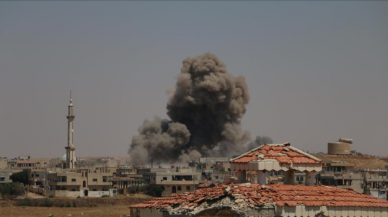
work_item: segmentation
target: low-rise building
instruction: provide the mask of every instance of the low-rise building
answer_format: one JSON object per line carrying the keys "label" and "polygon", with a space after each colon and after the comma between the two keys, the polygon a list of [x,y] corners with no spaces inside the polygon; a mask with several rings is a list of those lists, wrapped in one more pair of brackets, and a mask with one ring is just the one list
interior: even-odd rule
{"label": "low-rise building", "polygon": [[139,190],[141,186],[145,186],[149,184],[144,180],[143,175],[144,174],[137,174],[137,170],[134,168],[125,167],[121,167],[116,169],[115,175],[108,180],[112,182],[113,188],[120,190],[119,191],[119,193],[127,193],[127,190],[132,187],[138,187]]}
{"label": "low-rise building", "polygon": [[46,173],[45,169],[34,169],[28,168],[30,169],[25,169],[22,171],[26,172],[29,180],[30,185],[35,186],[41,186],[43,187],[45,180]]}
{"label": "low-rise building", "polygon": [[117,194],[117,190],[112,190],[112,182],[108,180],[112,175],[109,173],[92,173],[87,169],[82,169],[75,171],[49,172],[46,174],[47,180],[47,185],[49,188],[51,196],[52,195],[60,197],[81,197],[85,196],[94,197],[100,197],[104,195],[111,195]]}
{"label": "low-rise building", "polygon": [[304,173],[305,177],[303,183],[311,186],[316,183],[315,176],[316,173],[322,171],[322,164],[321,160],[298,149],[290,145],[290,143],[286,143],[284,144],[270,144],[262,145],[251,150],[250,151],[235,158],[231,159],[231,171],[235,171],[239,183],[243,183],[247,181],[247,172],[251,172],[253,171],[257,172],[257,183],[262,184],[268,184],[269,183],[267,172],[276,171],[283,171],[285,174],[283,184],[301,184],[296,181],[296,174]]}
{"label": "low-rise building", "polygon": [[7,169],[8,167],[8,159],[5,157],[0,157],[0,169]]}
{"label": "low-rise building", "polygon": [[388,170],[368,170],[370,171],[365,171],[364,188],[364,193],[367,194],[383,199],[387,199],[388,197],[388,175],[387,177]]}
{"label": "low-rise building", "polygon": [[317,176],[318,183],[325,185],[331,186],[335,186],[339,188],[348,189],[352,189],[360,193],[364,193],[363,186],[364,179],[362,171],[357,170],[355,169],[356,165],[355,163],[351,163],[346,161],[342,161],[325,159],[323,164],[323,168],[321,172]]}
{"label": "low-rise building", "polygon": [[195,171],[191,168],[182,168],[178,167],[174,168],[164,171],[158,171],[154,172],[144,173],[145,180],[148,181],[150,186],[158,186],[162,187],[163,191],[162,196],[168,196],[181,193],[186,192],[194,191],[197,187],[200,182],[201,178],[201,173]]}
{"label": "low-rise building", "polygon": [[6,169],[0,169],[0,185],[3,184],[7,184],[12,183],[11,174],[12,176],[12,170]]}

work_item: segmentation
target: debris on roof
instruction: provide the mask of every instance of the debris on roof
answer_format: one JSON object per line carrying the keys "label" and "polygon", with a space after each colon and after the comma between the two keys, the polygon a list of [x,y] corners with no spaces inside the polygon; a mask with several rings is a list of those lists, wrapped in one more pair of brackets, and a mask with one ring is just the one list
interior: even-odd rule
{"label": "debris on roof", "polygon": [[217,185],[218,185],[218,183],[206,182],[200,184],[199,183],[198,188],[204,188],[213,187]]}
{"label": "debris on roof", "polygon": [[272,159],[277,161],[281,164],[322,164],[321,160],[294,147],[290,146],[289,142],[284,144],[267,144],[256,148],[231,160],[231,163],[241,163],[245,164],[254,161],[262,161]]}
{"label": "debris on roof", "polygon": [[205,188],[199,189],[194,192],[188,192],[175,196],[163,198],[159,198],[139,204],[129,206],[129,208],[161,208],[171,214],[193,214],[198,213],[210,207],[231,207],[231,209],[238,212],[258,209],[261,207],[281,207],[285,206],[294,207],[298,205],[303,205],[307,207],[318,207],[322,206],[333,207],[388,207],[388,201],[371,196],[358,193],[352,190],[339,189],[334,187],[324,186],[277,185],[263,185],[257,184],[245,183],[243,184],[223,184],[210,188]]}

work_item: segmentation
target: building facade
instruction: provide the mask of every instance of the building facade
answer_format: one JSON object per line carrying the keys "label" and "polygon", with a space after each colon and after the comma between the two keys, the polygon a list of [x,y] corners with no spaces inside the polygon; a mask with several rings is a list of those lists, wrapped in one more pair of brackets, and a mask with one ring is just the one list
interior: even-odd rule
{"label": "building facade", "polygon": [[104,195],[112,196],[112,192],[117,194],[117,191],[113,192],[112,190],[112,182],[108,180],[113,176],[109,173],[98,173],[91,172],[87,169],[81,169],[76,171],[50,172],[46,173],[47,179],[47,185],[50,191],[50,194],[55,196],[62,197],[81,197],[85,196],[94,197],[100,197]]}
{"label": "building facade", "polygon": [[6,169],[0,169],[0,185],[3,184],[8,184],[12,182],[11,176],[12,174],[12,170]]}
{"label": "building facade", "polygon": [[162,196],[168,196],[177,194],[185,192],[190,192],[196,190],[201,180],[201,173],[195,171],[191,168],[182,168],[178,167],[170,170],[162,171],[149,172],[143,174],[144,179],[148,182],[150,186],[160,186],[163,190]]}

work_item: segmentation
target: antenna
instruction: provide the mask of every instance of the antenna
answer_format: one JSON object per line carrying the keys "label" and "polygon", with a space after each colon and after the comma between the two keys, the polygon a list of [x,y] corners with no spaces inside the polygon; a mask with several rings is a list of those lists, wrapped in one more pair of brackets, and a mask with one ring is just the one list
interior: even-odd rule
{"label": "antenna", "polygon": [[72,91],[70,91],[70,100],[72,97]]}

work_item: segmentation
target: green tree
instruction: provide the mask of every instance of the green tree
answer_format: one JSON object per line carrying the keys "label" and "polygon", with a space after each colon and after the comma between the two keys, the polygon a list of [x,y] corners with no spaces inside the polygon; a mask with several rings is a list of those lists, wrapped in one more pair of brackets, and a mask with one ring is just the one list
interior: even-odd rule
{"label": "green tree", "polygon": [[17,173],[16,173],[12,175],[11,174],[11,178],[13,182],[17,182],[22,183],[26,185],[29,184],[28,175],[28,173],[24,171],[21,172]]}
{"label": "green tree", "polygon": [[159,186],[158,186],[154,188],[153,191],[156,197],[161,197],[163,192],[163,188]]}

